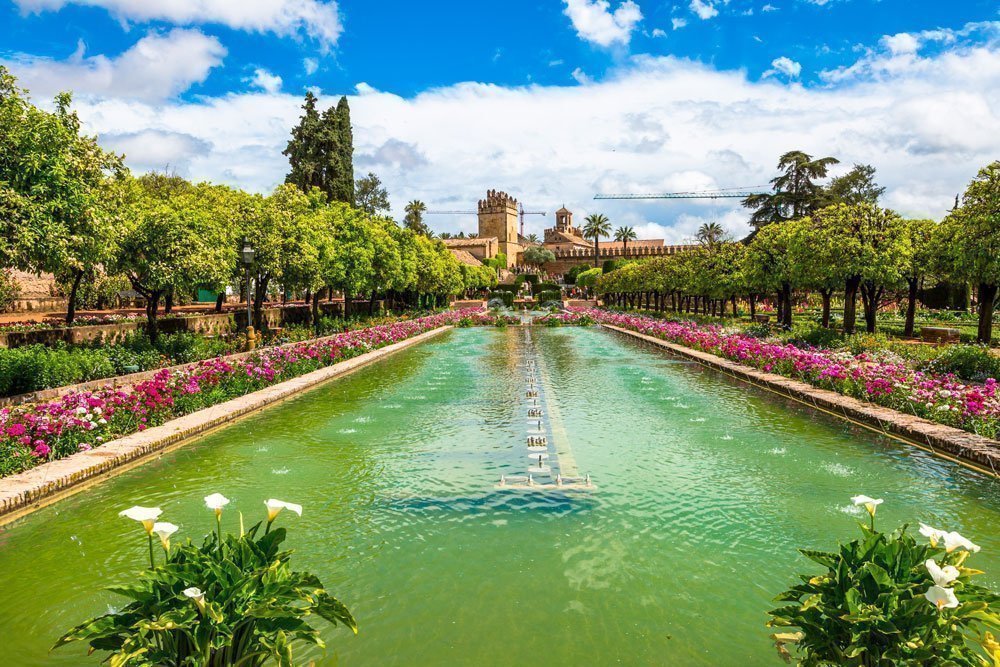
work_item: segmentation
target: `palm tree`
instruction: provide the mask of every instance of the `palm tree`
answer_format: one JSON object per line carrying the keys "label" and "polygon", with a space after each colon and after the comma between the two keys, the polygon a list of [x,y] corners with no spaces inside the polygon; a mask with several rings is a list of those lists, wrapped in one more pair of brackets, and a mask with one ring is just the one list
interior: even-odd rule
{"label": "palm tree", "polygon": [[404,226],[412,230],[417,233],[427,235],[429,230],[422,220],[423,214],[427,211],[426,206],[421,200],[411,200],[404,208],[405,213],[404,220]]}
{"label": "palm tree", "polygon": [[813,159],[812,156],[801,151],[789,151],[779,158],[778,169],[785,172],[772,179],[773,193],[752,194],[742,201],[743,206],[754,210],[749,223],[757,229],[771,223],[804,217],[824,204],[826,198],[825,188],[821,185],[814,183],[814,179],[826,178],[829,166],[840,163],[836,158],[828,157]]}
{"label": "palm tree", "polygon": [[700,227],[696,235],[698,242],[704,245],[713,246],[723,240],[725,232],[724,228],[717,222],[703,223]]}
{"label": "palm tree", "polygon": [[610,220],[603,214],[591,214],[585,218],[585,224],[583,230],[583,234],[585,238],[591,238],[594,240],[595,262],[595,266],[599,266],[599,238],[606,237],[610,234],[611,228]]}
{"label": "palm tree", "polygon": [[527,239],[530,243],[535,244],[539,244],[540,242],[539,238],[538,238],[537,234],[532,233],[528,235]]}
{"label": "palm tree", "polygon": [[623,253],[627,248],[627,242],[637,240],[637,235],[632,226],[623,226],[616,229],[614,240],[622,243]]}

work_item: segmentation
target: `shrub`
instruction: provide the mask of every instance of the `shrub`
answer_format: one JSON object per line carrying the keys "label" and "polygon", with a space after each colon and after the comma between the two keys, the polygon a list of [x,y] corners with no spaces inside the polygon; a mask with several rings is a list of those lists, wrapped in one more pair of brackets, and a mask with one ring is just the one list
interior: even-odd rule
{"label": "shrub", "polygon": [[613,272],[621,268],[630,262],[627,260],[619,258],[617,259],[609,259],[604,261],[602,265],[602,269],[605,274]]}
{"label": "shrub", "polygon": [[824,327],[810,323],[806,324],[796,324],[792,331],[782,336],[783,340],[796,345],[806,345],[821,348],[830,349],[835,348],[842,343],[842,336],[836,329]]}
{"label": "shrub", "polygon": [[0,270],[0,313],[10,311],[21,294],[20,286],[10,271]]}
{"label": "shrub", "polygon": [[532,294],[535,295],[545,291],[560,291],[561,288],[557,284],[549,282],[540,282],[538,283],[532,284]]}
{"label": "shrub", "polygon": [[489,295],[489,300],[498,299],[502,301],[507,308],[513,308],[514,295],[513,292],[505,290],[491,292]]}
{"label": "shrub", "polygon": [[845,346],[854,355],[885,349],[888,345],[889,341],[885,333],[870,333],[864,332],[851,335],[845,338]]}
{"label": "shrub", "polygon": [[950,345],[943,348],[936,357],[925,364],[925,370],[936,373],[952,373],[965,380],[981,382],[991,377],[996,379],[1000,374],[1000,360],[990,352],[988,347],[981,345]]}
{"label": "shrub", "polygon": [[564,282],[567,284],[576,284],[576,280],[579,275],[585,271],[589,270],[591,267],[588,265],[578,265],[571,268],[564,276]]}
{"label": "shrub", "polygon": [[920,534],[930,538],[930,542],[913,538],[905,525],[887,535],[875,530],[875,509],[881,501],[858,495],[853,499],[856,505],[865,505],[871,518],[870,525],[860,524],[862,538],[840,545],[836,552],[799,550],[805,557],[825,568],[825,573],[800,575],[801,581],[779,596],[775,601],[793,603],[770,611],[769,627],[798,628],[798,632],[781,632],[771,635],[780,654],[787,662],[792,656],[785,646],[795,644],[802,665],[984,665],[1000,659],[1000,647],[986,629],[1000,627],[1000,617],[988,606],[1000,601],[1000,596],[971,582],[971,577],[982,572],[963,567],[971,552],[980,549],[958,534],[937,530],[921,524]]}
{"label": "shrub", "polygon": [[533,286],[539,283],[539,276],[536,274],[523,274],[523,279],[528,282]]}
{"label": "shrub", "polygon": [[541,292],[536,296],[536,300],[539,304],[543,304],[554,301],[558,302],[562,302],[562,295],[561,290],[547,290],[542,292]]}
{"label": "shrub", "polygon": [[[131,600],[124,608],[94,618],[68,631],[53,648],[77,641],[86,641],[93,650],[111,652],[108,662],[125,667],[156,665],[244,665],[254,667],[273,661],[279,665],[292,665],[292,644],[302,642],[325,647],[319,631],[309,623],[317,616],[334,625],[343,624],[357,633],[357,624],[347,607],[328,593],[315,575],[290,569],[291,551],[279,550],[287,535],[284,528],[271,529],[273,521],[283,507],[301,514],[301,506],[268,500],[268,520],[261,536],[262,521],[249,529],[237,536],[221,532],[221,506],[217,511],[219,530],[206,536],[200,548],[189,541],[171,549],[170,538],[178,527],[166,522],[154,523],[160,514],[159,508],[134,507],[121,514],[144,522],[149,547],[150,567],[126,584],[108,589]],[[162,564],[154,564],[154,533],[159,537],[164,552]],[[205,499],[210,508],[229,501],[215,493]]]}
{"label": "shrub", "polygon": [[763,323],[753,323],[742,328],[742,333],[748,336],[762,340],[771,336],[771,328],[769,324]]}

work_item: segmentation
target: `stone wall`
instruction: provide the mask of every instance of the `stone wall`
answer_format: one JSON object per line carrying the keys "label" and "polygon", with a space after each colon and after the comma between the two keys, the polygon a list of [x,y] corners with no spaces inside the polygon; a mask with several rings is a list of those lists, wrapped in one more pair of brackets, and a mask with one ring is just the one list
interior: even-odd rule
{"label": "stone wall", "polygon": [[[693,245],[666,245],[662,246],[630,246],[626,248],[601,248],[600,255],[600,263],[612,259],[642,259],[654,257],[674,255],[697,247]],[[561,275],[566,273],[575,266],[584,265],[594,266],[594,253],[593,248],[584,249],[579,248],[570,250],[554,250],[555,260],[543,265],[543,270],[552,275]]]}

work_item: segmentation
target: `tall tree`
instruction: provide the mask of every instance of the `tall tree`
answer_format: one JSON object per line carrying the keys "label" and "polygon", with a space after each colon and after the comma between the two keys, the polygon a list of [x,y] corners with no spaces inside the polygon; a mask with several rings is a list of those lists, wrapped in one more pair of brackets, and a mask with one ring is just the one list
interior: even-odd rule
{"label": "tall tree", "polygon": [[1000,284],[1000,159],[981,169],[963,194],[961,205],[951,212],[940,225],[937,242],[942,254],[942,262],[952,277],[973,283],[977,288],[979,318],[978,341],[990,345],[992,338],[993,314]]}
{"label": "tall tree", "polygon": [[[418,234],[428,235],[429,229],[423,220],[423,216],[426,211],[426,204],[419,200],[411,200],[405,207],[404,226]],[[442,234],[440,238],[449,238]]]}
{"label": "tall tree", "polygon": [[370,172],[365,176],[357,181],[355,195],[357,207],[370,215],[375,216],[389,211],[390,207],[387,191],[376,174]]}
{"label": "tall tree", "polygon": [[633,241],[637,239],[637,235],[632,226],[620,226],[615,232],[614,240],[623,243],[623,251],[627,248],[628,241]]}
{"label": "tall tree", "polygon": [[829,167],[840,162],[836,158],[828,157],[815,159],[810,155],[801,151],[790,151],[780,157],[777,168],[784,172],[771,180],[773,193],[750,195],[742,201],[743,206],[754,210],[749,223],[757,229],[772,223],[804,217],[822,206],[824,202],[824,188],[814,181],[826,177]]}
{"label": "tall tree", "polygon": [[584,237],[593,239],[594,243],[595,261],[595,266],[599,266],[600,262],[599,245],[599,238],[606,237],[610,234],[611,228],[610,220],[603,214],[591,214],[585,218],[585,224],[583,230]]}
{"label": "tall tree", "polygon": [[704,223],[700,226],[696,235],[696,238],[701,245],[714,246],[724,240],[725,236],[725,230],[719,223],[714,221],[709,223]]}
{"label": "tall tree", "polygon": [[933,242],[937,224],[932,220],[916,219],[904,221],[911,251],[910,260],[904,272],[904,277],[907,284],[907,307],[905,319],[904,336],[910,337],[914,336],[916,306],[918,293],[923,282],[935,262],[936,247]]}
{"label": "tall tree", "polygon": [[353,137],[350,121],[350,112],[346,98],[342,98],[339,103],[320,114],[315,96],[309,91],[302,107],[304,111],[297,126],[292,131],[292,136],[283,152],[289,159],[290,171],[286,178],[286,183],[295,185],[307,193],[313,188],[319,188],[332,201],[354,204]]}
{"label": "tall tree", "polygon": [[855,164],[851,171],[841,176],[832,179],[825,191],[829,204],[841,203],[850,205],[859,204],[866,204],[877,205],[886,188],[878,185],[875,180],[876,169],[870,165]]}

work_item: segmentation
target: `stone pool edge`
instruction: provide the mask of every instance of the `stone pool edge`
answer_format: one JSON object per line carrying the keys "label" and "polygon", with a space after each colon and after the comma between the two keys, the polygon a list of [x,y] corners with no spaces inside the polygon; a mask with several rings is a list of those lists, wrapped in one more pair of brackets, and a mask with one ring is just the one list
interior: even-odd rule
{"label": "stone pool edge", "polygon": [[936,455],[996,477],[1000,477],[1000,443],[966,431],[863,401],[779,375],[763,371],[704,352],[616,326],[600,324],[605,328],[655,345],[741,380],[859,424],[874,431],[882,432],[929,451]]}
{"label": "stone pool edge", "polygon": [[115,475],[142,464],[167,451],[186,444],[214,429],[285,400],[325,382],[352,372],[404,349],[418,344],[453,328],[448,324],[404,340],[263,389],[169,421],[164,424],[111,441],[97,448],[48,463],[0,480],[0,527]]}

